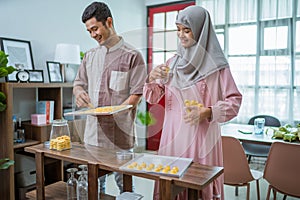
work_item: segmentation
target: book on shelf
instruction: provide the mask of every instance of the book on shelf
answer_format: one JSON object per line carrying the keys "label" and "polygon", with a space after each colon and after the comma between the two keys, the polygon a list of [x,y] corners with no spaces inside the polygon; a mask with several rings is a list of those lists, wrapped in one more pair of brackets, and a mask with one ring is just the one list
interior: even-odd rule
{"label": "book on shelf", "polygon": [[46,123],[49,124],[53,122],[54,116],[54,101],[49,100],[45,100],[43,101],[38,101],[36,107],[36,113],[39,114],[45,114],[46,116]]}

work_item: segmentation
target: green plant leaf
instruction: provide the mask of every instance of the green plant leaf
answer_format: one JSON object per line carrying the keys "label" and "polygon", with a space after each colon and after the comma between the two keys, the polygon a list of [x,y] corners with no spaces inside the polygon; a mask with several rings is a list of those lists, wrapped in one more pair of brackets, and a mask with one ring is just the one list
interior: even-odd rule
{"label": "green plant leaf", "polygon": [[81,51],[80,52],[80,59],[82,60],[84,57],[85,53]]}
{"label": "green plant leaf", "polygon": [[6,95],[2,92],[0,90],[0,102],[3,102],[4,103],[6,99]]}
{"label": "green plant leaf", "polygon": [[[12,66],[7,66],[8,62],[8,58],[7,60],[8,55],[6,55],[4,51],[0,51],[0,78],[8,75],[17,70]],[[6,108],[7,107],[6,104],[5,99],[6,101],[6,97],[4,93],[0,91],[0,112],[4,111]]]}
{"label": "green plant leaf", "polygon": [[0,103],[0,112],[4,111],[6,108],[7,107],[6,104],[5,104],[1,102]]}
{"label": "green plant leaf", "polygon": [[0,78],[3,77],[8,76],[6,75],[13,73],[11,72],[17,71],[15,70],[17,69],[12,66],[7,66],[8,62],[8,55],[7,55],[2,51],[0,51]]}
{"label": "green plant leaf", "polygon": [[7,71],[6,67],[1,67],[0,70],[0,77],[3,77],[8,75],[8,71]]}
{"label": "green plant leaf", "polygon": [[0,51],[0,67],[6,67],[8,62],[8,58],[7,60],[8,55],[7,55],[2,51]]}
{"label": "green plant leaf", "polygon": [[13,163],[16,162],[7,158],[3,158],[5,159],[0,159],[0,169],[7,169],[11,166],[15,164]]}
{"label": "green plant leaf", "polygon": [[7,66],[9,67],[6,67],[7,72],[8,70],[8,74],[10,74],[15,71],[17,71],[17,69],[12,66]]}
{"label": "green plant leaf", "polygon": [[148,126],[153,125],[156,123],[156,120],[150,112],[138,112],[137,117],[140,121],[142,125]]}

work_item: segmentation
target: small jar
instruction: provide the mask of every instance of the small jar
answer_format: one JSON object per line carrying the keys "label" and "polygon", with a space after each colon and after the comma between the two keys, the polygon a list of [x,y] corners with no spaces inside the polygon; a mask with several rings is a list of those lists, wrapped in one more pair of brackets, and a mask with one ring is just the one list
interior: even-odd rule
{"label": "small jar", "polygon": [[69,149],[71,149],[71,142],[70,133],[68,125],[67,120],[61,119],[57,119],[59,120],[53,120],[52,125],[52,127],[50,137],[50,144],[49,149],[51,149],[61,151]]}

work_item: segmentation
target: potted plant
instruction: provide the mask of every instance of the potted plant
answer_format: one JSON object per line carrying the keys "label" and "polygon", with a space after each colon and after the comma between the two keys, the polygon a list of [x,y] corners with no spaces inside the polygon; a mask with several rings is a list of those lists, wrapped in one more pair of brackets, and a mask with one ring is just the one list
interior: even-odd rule
{"label": "potted plant", "polygon": [[[0,51],[0,78],[4,77],[16,70],[15,68],[11,66],[7,66],[8,62],[8,58],[7,60],[8,55],[7,55],[2,51]],[[0,159],[0,170],[10,168],[8,167],[14,164],[14,161],[9,159],[10,158],[4,158]],[[4,111],[6,108],[6,96],[1,90],[0,92],[0,112]]]}
{"label": "potted plant", "polygon": [[[8,58],[7,60],[8,55],[7,55],[2,51],[0,51],[0,78],[4,77],[16,70],[15,68],[11,66],[7,66],[8,62]],[[2,92],[0,90],[0,112],[4,111],[6,108],[6,95]]]}

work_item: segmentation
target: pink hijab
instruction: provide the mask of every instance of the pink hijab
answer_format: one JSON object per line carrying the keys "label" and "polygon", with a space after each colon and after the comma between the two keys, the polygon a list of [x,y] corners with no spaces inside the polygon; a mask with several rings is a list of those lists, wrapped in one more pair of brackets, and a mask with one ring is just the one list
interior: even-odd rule
{"label": "pink hijab", "polygon": [[191,29],[196,41],[194,45],[188,48],[181,47],[181,44],[178,45],[177,54],[170,65],[173,75],[171,85],[180,89],[189,87],[190,86],[205,78],[211,74],[219,70],[229,66],[227,61],[220,46],[213,28],[210,17],[208,11],[203,8],[199,6],[190,6],[179,12],[177,17],[176,24],[180,24],[186,27]]}

